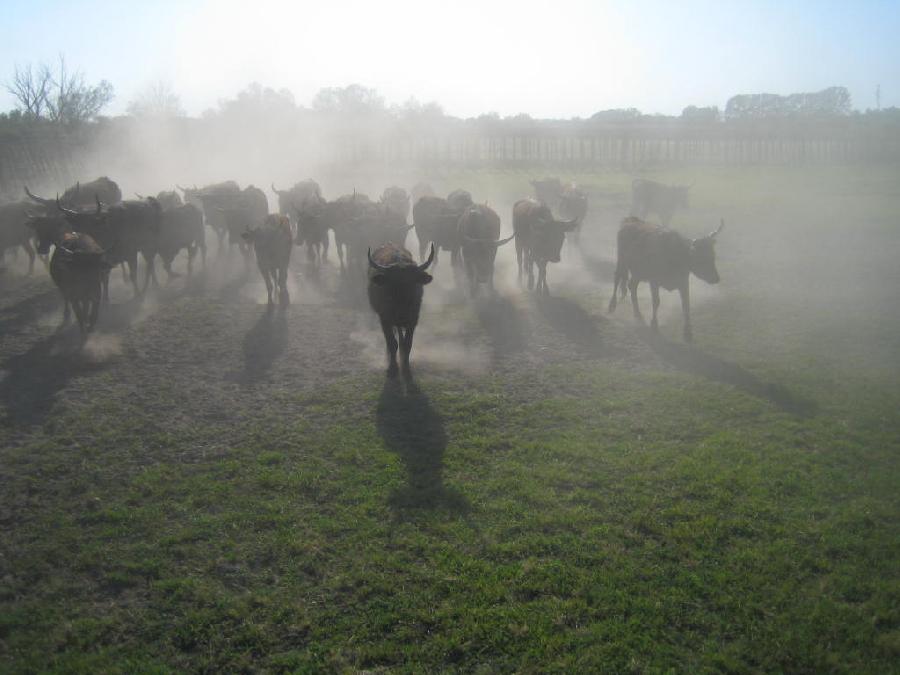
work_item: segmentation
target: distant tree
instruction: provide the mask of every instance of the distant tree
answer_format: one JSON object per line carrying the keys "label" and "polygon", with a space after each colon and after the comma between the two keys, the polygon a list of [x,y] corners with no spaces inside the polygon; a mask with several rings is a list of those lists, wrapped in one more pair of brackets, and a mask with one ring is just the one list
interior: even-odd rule
{"label": "distant tree", "polygon": [[112,84],[102,79],[96,86],[86,83],[82,72],[77,70],[73,72],[68,71],[64,55],[60,55],[57,69],[52,72],[52,86],[47,97],[47,118],[54,122],[65,125],[75,124],[93,119],[114,97]]}
{"label": "distant tree", "polygon": [[293,94],[287,89],[275,90],[269,87],[265,87],[257,82],[253,82],[237,94],[236,98],[220,100],[218,110],[208,110],[203,115],[207,117],[222,116],[232,118],[240,118],[250,120],[269,120],[293,118],[298,110]]}
{"label": "distant tree", "polygon": [[135,117],[156,118],[167,119],[165,118],[183,117],[185,113],[178,95],[174,93],[169,83],[160,80],[147,86],[144,91],[128,104],[127,112]]}
{"label": "distant tree", "polygon": [[17,110],[27,117],[38,119],[44,116],[48,107],[48,98],[54,82],[49,67],[44,64],[33,67],[30,63],[25,67],[15,66],[12,79],[4,83],[4,87],[16,100],[18,104]]}
{"label": "distant tree", "polygon": [[638,109],[634,108],[629,108],[625,109],[610,109],[597,112],[591,116],[590,120],[594,122],[618,122],[633,121],[639,119],[642,115]]}
{"label": "distant tree", "polygon": [[720,112],[717,106],[703,107],[699,107],[691,105],[682,110],[681,119],[689,123],[704,124],[712,124],[718,121],[720,117]]}
{"label": "distant tree", "polygon": [[850,114],[852,110],[851,98],[848,90],[844,87],[830,87],[819,92],[809,93],[797,93],[786,96],[766,93],[734,96],[727,102],[725,113],[726,119],[757,119],[796,116],[845,116]]}
{"label": "distant tree", "polygon": [[386,111],[385,99],[374,89],[357,84],[352,84],[345,87],[331,87],[321,89],[314,97],[312,103],[312,109],[320,112],[346,114],[362,116]]}

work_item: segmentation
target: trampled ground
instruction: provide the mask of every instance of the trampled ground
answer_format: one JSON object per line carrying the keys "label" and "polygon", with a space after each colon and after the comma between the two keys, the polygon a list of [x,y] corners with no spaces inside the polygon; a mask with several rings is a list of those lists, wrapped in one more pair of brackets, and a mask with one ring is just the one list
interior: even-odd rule
{"label": "trampled ground", "polygon": [[[99,330],[83,347],[72,330],[59,331],[59,299],[44,271],[25,278],[15,260],[0,277],[0,669],[16,672],[319,671],[609,672],[684,671],[898,672],[900,638],[900,171],[869,169],[702,170],[661,175],[662,180],[696,181],[691,212],[678,217],[675,227],[696,237],[726,219],[719,247],[720,287],[693,282],[695,344],[683,344],[678,296],[665,294],[658,337],[632,321],[627,303],[607,316],[616,221],[627,212],[629,176],[613,173],[577,177],[593,194],[584,254],[550,271],[551,298],[538,300],[516,287],[512,246],[500,251],[498,295],[471,301],[456,288],[446,259],[437,269],[413,352],[415,383],[385,381],[382,340],[357,284],[340,279],[334,261],[315,278],[297,250],[290,307],[268,312],[257,272],[216,258],[214,240],[206,274],[177,280],[136,305],[121,284]],[[497,208],[509,232],[509,203],[527,192],[529,175],[471,173],[432,178],[437,189],[465,186]]]}

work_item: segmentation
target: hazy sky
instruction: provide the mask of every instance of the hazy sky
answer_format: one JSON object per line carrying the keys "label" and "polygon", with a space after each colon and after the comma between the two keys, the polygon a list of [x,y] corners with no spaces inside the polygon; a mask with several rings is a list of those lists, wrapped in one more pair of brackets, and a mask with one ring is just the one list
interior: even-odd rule
{"label": "hazy sky", "polygon": [[[506,116],[525,111],[535,117],[584,117],[603,109],[634,106],[645,112],[676,114],[687,105],[719,105],[736,93],[815,91],[835,84],[849,87],[855,108],[875,107],[875,85],[882,84],[882,106],[900,105],[900,2],[646,0],[630,2],[559,0],[552,2],[430,2],[426,0],[387,2],[212,0],[136,2],[93,0],[0,0],[0,80],[7,81],[15,64],[55,60],[60,52],[92,82],[109,79],[117,92],[109,113],[123,112],[129,101],[153,80],[169,81],[190,114],[198,114],[252,82],[292,90],[298,103],[307,104],[319,88],[357,83],[378,89],[390,103],[408,100],[438,101],[449,114],[468,117],[492,110]],[[13,107],[13,100],[5,91],[0,94],[0,111]]]}

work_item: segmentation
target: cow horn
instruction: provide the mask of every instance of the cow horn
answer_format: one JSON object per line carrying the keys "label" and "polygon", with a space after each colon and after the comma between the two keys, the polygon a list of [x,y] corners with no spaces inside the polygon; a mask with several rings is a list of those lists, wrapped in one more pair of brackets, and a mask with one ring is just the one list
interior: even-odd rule
{"label": "cow horn", "polygon": [[136,192],[134,193],[137,198],[141,200],[145,199],[145,197],[139,193]]}
{"label": "cow horn", "polygon": [[515,233],[512,234],[512,235],[505,239],[500,240],[496,242],[495,243],[495,247],[499,247],[509,242],[515,238]]}
{"label": "cow horn", "polygon": [[176,188],[186,194],[187,190],[181,186],[177,184],[175,184],[175,186]]}
{"label": "cow horn", "polygon": [[53,200],[49,199],[45,199],[31,193],[28,187],[24,185],[25,194],[34,201],[45,206],[52,206]]}
{"label": "cow horn", "polygon": [[384,266],[377,263],[373,260],[371,252],[371,247],[368,250],[368,259],[370,267],[379,270],[388,270],[391,266]]}
{"label": "cow horn", "polygon": [[281,196],[283,194],[281,193],[285,193],[288,191],[280,191],[274,186],[274,182],[272,182],[271,185],[272,191],[277,195]]}
{"label": "cow horn", "polygon": [[422,264],[417,267],[421,271],[425,271],[432,263],[434,259],[435,255],[435,249],[433,241],[431,244],[430,253],[426,261]]}
{"label": "cow horn", "polygon": [[724,219],[720,219],[720,224],[718,228],[709,235],[708,234],[709,238],[714,238],[723,230],[724,226]]}
{"label": "cow horn", "polygon": [[76,211],[66,208],[62,206],[59,200],[58,194],[56,200],[56,205],[58,210],[66,214],[73,215],[80,215]]}

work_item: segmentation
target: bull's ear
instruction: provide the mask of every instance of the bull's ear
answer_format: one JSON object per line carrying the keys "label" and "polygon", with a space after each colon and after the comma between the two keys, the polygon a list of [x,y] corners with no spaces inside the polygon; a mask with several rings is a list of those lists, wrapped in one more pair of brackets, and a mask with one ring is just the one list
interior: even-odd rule
{"label": "bull's ear", "polygon": [[418,273],[416,280],[416,282],[425,285],[429,284],[433,280],[433,276],[423,271]]}
{"label": "bull's ear", "polygon": [[386,275],[382,274],[375,274],[370,277],[370,282],[376,285],[380,286],[384,285],[387,281]]}

